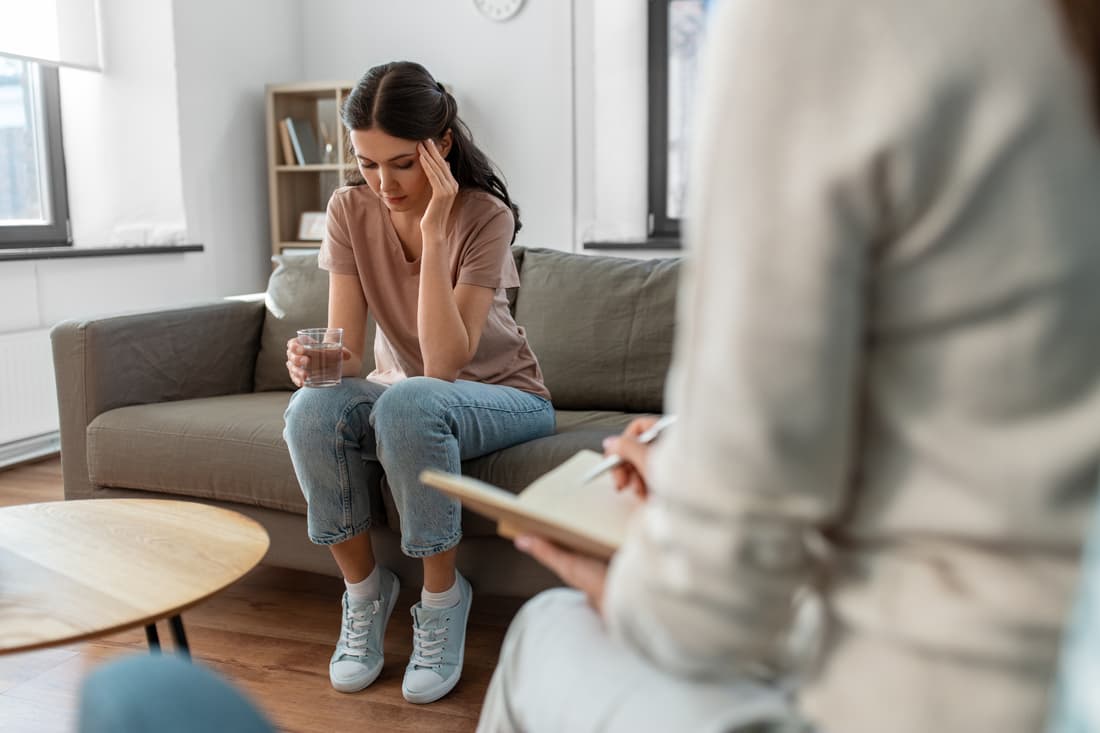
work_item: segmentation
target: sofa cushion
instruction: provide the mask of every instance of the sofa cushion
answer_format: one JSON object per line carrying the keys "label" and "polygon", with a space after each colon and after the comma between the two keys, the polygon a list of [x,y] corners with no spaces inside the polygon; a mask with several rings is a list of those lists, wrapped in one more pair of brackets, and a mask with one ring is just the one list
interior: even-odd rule
{"label": "sofa cushion", "polygon": [[637,260],[617,257],[583,256],[543,249],[527,249],[524,256],[521,284],[515,308],[516,319],[525,330],[557,409],[623,410],[633,412],[661,412],[664,384],[672,353],[676,294],[680,259]]}
{"label": "sofa cushion", "polygon": [[606,411],[596,410],[578,411],[556,410],[556,433],[562,433],[580,431],[599,431],[607,433],[621,433],[633,419],[641,416],[640,414],[617,411]]}
{"label": "sofa cushion", "polygon": [[90,481],[95,485],[150,490],[256,505],[304,514],[305,506],[282,435],[283,418],[290,392],[271,392],[257,394],[242,394],[117,408],[97,416],[87,427],[88,468]]}
{"label": "sofa cushion", "polygon": [[[265,392],[121,407],[99,415],[87,428],[89,478],[93,484],[106,487],[135,489],[252,505],[303,514],[307,510],[282,435],[284,414],[290,392]],[[598,450],[604,437],[620,431],[635,415],[624,413],[558,412],[558,434],[464,462],[462,472],[517,492],[583,448]],[[367,487],[377,519],[398,531],[398,515],[387,487],[380,485],[381,473]],[[464,533],[469,536],[494,536],[495,523],[479,515],[463,512]]]}
{"label": "sofa cushion", "polygon": [[[276,266],[270,277],[265,297],[266,311],[261,335],[260,350],[257,358],[254,379],[254,390],[258,392],[295,389],[286,370],[286,344],[299,329],[325,326],[327,322],[328,281],[329,273],[319,268],[316,253],[277,256],[271,257]],[[374,369],[373,351],[374,325],[371,319],[364,344],[362,376]]]}

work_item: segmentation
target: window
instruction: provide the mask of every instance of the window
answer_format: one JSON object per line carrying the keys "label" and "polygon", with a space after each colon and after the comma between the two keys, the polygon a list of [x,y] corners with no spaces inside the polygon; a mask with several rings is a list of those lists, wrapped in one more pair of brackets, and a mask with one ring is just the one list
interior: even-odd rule
{"label": "window", "polygon": [[0,56],[0,248],[69,245],[68,211],[61,139],[58,69],[19,59]]}
{"label": "window", "polygon": [[678,237],[685,199],[688,156],[693,118],[695,83],[699,66],[699,55],[705,23],[707,0],[649,0],[649,185],[650,233],[653,237]]}

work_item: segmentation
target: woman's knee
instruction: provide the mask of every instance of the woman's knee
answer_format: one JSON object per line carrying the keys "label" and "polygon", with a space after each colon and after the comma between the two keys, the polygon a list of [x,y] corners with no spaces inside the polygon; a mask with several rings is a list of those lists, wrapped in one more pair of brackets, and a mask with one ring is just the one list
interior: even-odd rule
{"label": "woman's knee", "polygon": [[448,403],[446,397],[450,383],[442,380],[426,377],[412,377],[400,381],[387,389],[378,400],[372,412],[371,423],[380,435],[392,436],[399,439],[410,439],[427,433],[444,422],[444,414]]}
{"label": "woman's knee", "polygon": [[305,444],[321,438],[328,440],[332,434],[346,418],[350,404],[361,398],[351,390],[338,386],[327,388],[301,388],[292,395],[284,416],[284,438],[288,444],[292,446]]}

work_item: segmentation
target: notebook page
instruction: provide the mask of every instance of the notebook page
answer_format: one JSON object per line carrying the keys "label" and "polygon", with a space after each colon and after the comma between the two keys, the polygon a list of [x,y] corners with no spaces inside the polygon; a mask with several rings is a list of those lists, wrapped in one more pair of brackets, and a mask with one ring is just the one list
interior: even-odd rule
{"label": "notebook page", "polygon": [[584,485],[581,478],[604,457],[600,454],[589,450],[582,450],[560,466],[539,478],[519,494],[519,502],[539,514],[577,530],[614,547],[622,544],[632,514],[642,502],[632,491],[617,492],[609,472]]}

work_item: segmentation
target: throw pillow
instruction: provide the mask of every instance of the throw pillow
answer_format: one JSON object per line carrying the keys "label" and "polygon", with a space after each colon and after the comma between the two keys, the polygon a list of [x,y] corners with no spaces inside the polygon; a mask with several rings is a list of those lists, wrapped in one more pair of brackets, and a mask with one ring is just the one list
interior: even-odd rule
{"label": "throw pillow", "polygon": [[661,412],[666,375],[671,361],[676,310],[675,304],[680,264],[680,258],[641,260],[604,256],[583,256],[551,250],[529,248],[524,252],[521,283],[515,306],[515,319],[524,329],[539,363],[556,408],[572,410],[621,410],[633,412]]}

